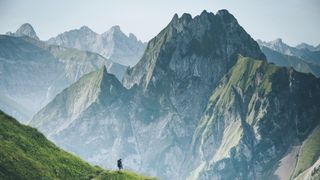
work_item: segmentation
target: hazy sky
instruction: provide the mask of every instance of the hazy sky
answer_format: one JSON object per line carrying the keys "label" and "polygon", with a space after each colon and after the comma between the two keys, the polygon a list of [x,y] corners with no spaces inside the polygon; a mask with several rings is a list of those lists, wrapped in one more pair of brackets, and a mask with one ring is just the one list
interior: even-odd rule
{"label": "hazy sky", "polygon": [[112,0],[89,0],[85,1],[77,0],[0,0],[0,33],[3,34],[8,31],[14,31],[23,23],[28,22],[32,24],[41,40],[45,40],[62,32],[86,25],[96,32],[100,33],[104,32],[114,25],[120,25],[122,30],[126,33],[133,32],[140,40],[147,41],[156,35],[171,19],[175,12],[180,15],[185,12],[191,13],[194,16],[200,14],[204,9],[215,13],[220,9],[226,9],[235,16],[248,33],[256,39],[271,40],[280,37],[286,42],[291,45],[295,45],[301,42],[306,42],[310,44],[316,45],[320,43],[320,0],[213,0]]}

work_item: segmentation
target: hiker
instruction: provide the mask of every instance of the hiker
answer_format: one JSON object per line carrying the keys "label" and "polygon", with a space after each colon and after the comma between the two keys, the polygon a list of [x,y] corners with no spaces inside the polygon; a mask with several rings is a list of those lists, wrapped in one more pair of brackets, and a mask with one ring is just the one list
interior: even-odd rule
{"label": "hiker", "polygon": [[120,160],[117,160],[117,165],[120,172],[122,168],[123,169],[122,163],[122,159],[118,159]]}

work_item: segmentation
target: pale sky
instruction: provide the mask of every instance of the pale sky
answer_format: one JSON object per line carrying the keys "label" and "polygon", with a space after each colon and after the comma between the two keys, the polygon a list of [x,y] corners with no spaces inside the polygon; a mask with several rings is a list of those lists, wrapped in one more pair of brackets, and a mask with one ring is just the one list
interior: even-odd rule
{"label": "pale sky", "polygon": [[296,45],[301,42],[305,42],[317,46],[320,42],[320,0],[213,0],[112,0],[21,0],[0,0],[0,33],[3,34],[8,31],[15,31],[22,23],[29,22],[33,26],[40,39],[45,40],[60,33],[86,25],[97,33],[102,33],[109,29],[112,25],[120,25],[121,29],[126,33],[131,32],[143,41],[147,41],[159,33],[169,22],[175,13],[181,14],[185,12],[190,13],[194,16],[199,14],[205,9],[208,11],[215,13],[220,9],[226,9],[236,17],[238,21],[253,38],[269,41],[277,38],[281,38],[290,45]]}

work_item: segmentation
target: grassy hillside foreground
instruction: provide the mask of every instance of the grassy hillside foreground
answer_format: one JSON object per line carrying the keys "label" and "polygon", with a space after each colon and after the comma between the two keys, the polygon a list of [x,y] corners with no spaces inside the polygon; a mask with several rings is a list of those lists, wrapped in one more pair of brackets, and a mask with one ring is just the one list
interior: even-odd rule
{"label": "grassy hillside foreground", "polygon": [[95,166],[94,167],[75,156],[62,150],[45,138],[45,136],[40,133],[35,129],[27,126],[22,125],[14,119],[8,116],[1,111],[0,112],[0,179],[95,179],[122,180],[131,179],[135,180],[150,179],[150,178],[139,175],[126,171],[120,172],[103,170],[102,168]]}

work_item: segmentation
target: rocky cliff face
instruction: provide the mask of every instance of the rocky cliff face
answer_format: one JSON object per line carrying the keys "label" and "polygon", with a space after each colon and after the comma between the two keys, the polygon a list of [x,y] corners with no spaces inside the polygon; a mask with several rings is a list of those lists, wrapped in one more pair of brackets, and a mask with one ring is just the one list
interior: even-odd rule
{"label": "rocky cliff face", "polygon": [[[320,96],[319,90],[320,86],[320,80],[309,74],[302,74],[290,69],[280,68],[261,61],[240,57],[237,63],[224,78],[223,77],[218,86],[213,92],[193,138],[193,143],[191,153],[196,156],[189,155],[194,158],[192,162],[198,161],[199,166],[189,175],[201,179],[273,179],[275,178],[288,179],[297,175],[298,169],[294,175],[295,165],[305,157],[299,157],[299,153],[295,154],[290,157],[285,158],[288,154],[292,153],[293,149],[299,147],[319,123],[319,114],[320,104],[317,100]],[[303,90],[305,86],[308,87],[308,91]],[[315,163],[315,158],[310,164]],[[315,150],[316,154],[320,152]],[[287,160],[291,158],[291,162]]]}
{"label": "rocky cliff face", "polygon": [[[192,137],[212,90],[220,80],[237,61],[238,53],[264,60],[265,56],[261,52],[258,45],[242,28],[234,17],[225,10],[221,10],[216,15],[205,11],[200,15],[193,18],[186,13],[180,18],[176,15],[165,29],[157,36],[149,42],[145,53],[140,62],[135,66],[127,71],[123,81],[124,86],[130,90],[124,90],[126,98],[112,103],[105,99],[110,105],[106,107],[97,103],[84,109],[68,124],[61,126],[65,130],[57,132],[46,126],[47,122],[65,122],[71,116],[56,106],[47,106],[34,117],[31,124],[48,134],[55,142],[87,159],[92,162],[101,164],[108,167],[113,167],[113,161],[118,157],[113,152],[117,152],[124,157],[129,168],[138,169],[166,178],[171,177],[175,179],[183,178],[177,172],[182,168],[185,157],[185,150],[190,148]],[[65,107],[71,107],[78,102],[70,101]],[[75,99],[83,98],[84,94],[75,94]],[[64,92],[58,96],[71,97]],[[55,104],[61,104],[59,100],[54,100]],[[67,118],[60,118],[61,114]],[[82,142],[86,142],[85,146]]]}
{"label": "rocky cliff face", "polygon": [[[320,99],[320,81],[311,74],[303,74],[287,68],[280,68],[267,62],[257,43],[249,36],[228,11],[222,10],[215,14],[204,11],[201,15],[192,18],[188,13],[179,17],[175,15],[170,23],[154,38],[149,42],[145,52],[138,64],[126,71],[122,84],[104,69],[88,74],[56,96],[54,100],[33,117],[31,125],[37,127],[56,143],[95,164],[113,168],[117,159],[121,157],[126,168],[138,170],[165,179],[268,179],[297,177],[304,173],[309,174],[317,165],[317,158],[320,151],[317,147],[318,131],[314,128],[319,125]],[[301,152],[313,152],[312,158],[308,158]]]}
{"label": "rocky cliff face", "polygon": [[[220,79],[236,61],[238,54],[242,54],[260,59],[265,59],[257,44],[243,29],[237,22],[235,18],[225,10],[221,10],[216,15],[205,11],[200,15],[193,18],[188,14],[184,14],[180,19],[176,14],[169,25],[157,36],[149,42],[145,54],[136,66],[128,70],[124,77],[123,82],[124,86],[129,88],[136,84],[143,89],[144,96],[157,96],[157,99],[162,98],[164,102],[170,105],[179,115],[181,121],[190,123],[192,131],[192,124],[197,122],[210,93]],[[243,45],[244,41],[246,45]]]}
{"label": "rocky cliff face", "polygon": [[15,33],[9,32],[7,32],[7,35],[18,37],[22,37],[26,36],[32,38],[36,40],[39,40],[38,36],[37,36],[35,31],[32,26],[28,23],[26,23],[22,25],[17,30]]}
{"label": "rocky cliff face", "polygon": [[66,47],[73,48],[95,52],[109,59],[113,59],[113,61],[121,64],[127,66],[132,66],[136,64],[141,57],[144,51],[145,47],[144,43],[140,42],[132,33],[128,36],[124,34],[121,30],[119,26],[115,26],[106,32],[101,34],[98,34],[94,32],[86,26],[84,26],[79,29],[72,30],[58,35],[57,37],[52,38],[47,41],[48,44],[52,44]]}

